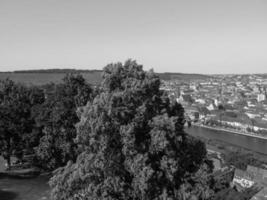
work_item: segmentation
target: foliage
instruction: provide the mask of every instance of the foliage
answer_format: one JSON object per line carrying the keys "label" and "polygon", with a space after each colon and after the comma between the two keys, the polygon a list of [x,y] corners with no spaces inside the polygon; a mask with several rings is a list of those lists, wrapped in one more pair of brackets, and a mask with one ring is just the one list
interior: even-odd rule
{"label": "foliage", "polygon": [[227,154],[223,154],[224,159],[227,165],[232,165],[239,169],[246,170],[247,166],[248,165],[252,165],[257,167],[261,167],[265,163],[255,158],[253,154],[247,153],[243,153],[240,151],[236,151],[232,152],[228,152]]}
{"label": "foliage", "polygon": [[76,113],[77,107],[85,105],[92,97],[92,90],[81,75],[74,75],[70,74],[65,77],[62,84],[50,85],[50,90],[46,95],[45,102],[37,109],[36,122],[43,135],[38,146],[36,148],[36,153],[39,165],[44,168],[49,169],[53,169],[66,164],[70,160],[75,161],[77,154],[77,146],[74,142],[74,138],[76,137],[76,133],[75,124],[79,121]]}
{"label": "foliage", "polygon": [[10,165],[10,156],[15,154],[18,158],[22,158],[24,149],[29,149],[33,148],[33,144],[35,140],[38,140],[38,136],[32,134],[34,123],[31,113],[33,107],[43,102],[44,98],[42,91],[34,87],[27,87],[23,85],[14,83],[14,82],[8,79],[0,82],[0,149],[1,153],[7,161],[7,164]]}
{"label": "foliage", "polygon": [[220,104],[218,106],[218,110],[223,111],[225,111],[225,109],[224,105]]}
{"label": "foliage", "polygon": [[202,106],[200,107],[198,107],[199,112],[204,115],[206,116],[206,115],[210,114],[210,112],[206,107]]}
{"label": "foliage", "polygon": [[52,198],[57,200],[70,199],[91,199],[100,200],[105,199],[142,200],[165,199],[210,199],[212,192],[209,187],[210,178],[206,175],[211,172],[211,166],[206,162],[206,149],[203,143],[187,135],[183,130],[184,120],[184,111],[181,105],[170,101],[166,94],[159,90],[160,80],[152,71],[146,72],[134,61],[130,60],[124,63],[111,64],[104,68],[102,87],[103,91],[83,107],[78,110],[80,121],[77,125],[77,136],[76,140],[82,152],[78,157],[76,163],[69,162],[66,167],[58,169],[50,183],[52,187]]}
{"label": "foliage", "polygon": [[239,192],[233,188],[229,188],[222,190],[216,194],[216,196],[212,199],[215,200],[249,200],[258,192],[258,188],[253,187],[245,190],[246,191]]}
{"label": "foliage", "polygon": [[26,148],[23,150],[29,153],[34,153],[34,147],[36,147],[39,143],[39,141],[42,135],[35,121],[36,113],[37,111],[44,102],[45,100],[44,92],[42,88],[33,86],[35,87],[30,87],[30,92],[29,96],[31,104],[31,115],[30,113],[31,122],[30,127],[31,125],[31,132],[30,132],[26,134],[24,132],[23,142]]}

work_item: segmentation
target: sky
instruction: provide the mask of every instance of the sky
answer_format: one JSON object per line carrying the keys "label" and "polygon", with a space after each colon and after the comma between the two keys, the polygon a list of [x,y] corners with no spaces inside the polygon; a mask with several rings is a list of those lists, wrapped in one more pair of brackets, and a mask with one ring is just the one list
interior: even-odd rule
{"label": "sky", "polygon": [[65,68],[88,69],[101,69],[106,65],[113,62],[123,62],[129,58],[136,60],[147,70],[152,68],[157,72],[174,72],[212,74],[227,73],[267,73],[267,0],[261,0],[119,0],[0,0],[0,71],[7,71],[31,69]]}

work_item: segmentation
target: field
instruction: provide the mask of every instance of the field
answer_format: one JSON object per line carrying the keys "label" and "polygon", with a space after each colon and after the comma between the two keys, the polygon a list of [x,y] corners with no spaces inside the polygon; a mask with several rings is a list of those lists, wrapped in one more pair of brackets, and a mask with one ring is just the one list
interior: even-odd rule
{"label": "field", "polygon": [[[55,83],[59,83],[65,75],[64,70],[60,72],[57,71],[53,72],[46,72],[35,70],[37,71],[31,72],[24,71],[13,73],[15,72],[1,72],[0,75],[0,80],[3,80],[7,78],[11,79],[11,80],[29,85],[42,85],[53,82]],[[163,80],[169,80],[176,79],[188,81],[188,80],[201,79],[205,79],[210,78],[209,76],[198,74],[193,74],[171,73],[158,73],[159,77]],[[74,72],[77,73],[82,74],[85,79],[91,84],[93,85],[97,85],[101,83],[102,79],[101,74],[103,73],[100,71],[90,71],[86,72],[78,70]]]}
{"label": "field", "polygon": [[[53,82],[56,83],[60,82],[63,78],[65,75],[65,73],[16,73],[9,72],[5,73],[0,73],[0,80],[4,80],[4,79],[8,78],[16,82],[25,83],[23,84],[32,85],[42,85]],[[101,72],[92,72],[88,73],[84,72],[86,73],[81,73],[86,80],[93,85],[99,84],[100,83],[102,79],[101,76]]]}

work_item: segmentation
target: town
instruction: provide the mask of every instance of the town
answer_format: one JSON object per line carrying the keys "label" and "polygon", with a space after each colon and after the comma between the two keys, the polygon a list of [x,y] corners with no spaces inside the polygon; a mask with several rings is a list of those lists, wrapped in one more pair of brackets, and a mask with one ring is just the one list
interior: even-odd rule
{"label": "town", "polygon": [[[223,130],[235,134],[241,134],[255,137],[263,139],[267,139],[267,104],[266,95],[267,77],[264,75],[213,75],[205,79],[173,80],[163,81],[161,89],[167,91],[170,97],[184,106],[187,125],[199,126],[217,130]],[[232,165],[227,165],[224,160],[221,153],[207,148],[209,157],[213,162],[214,166],[214,170],[213,174],[216,179],[224,180],[224,182],[230,185],[238,191],[243,192],[249,189],[256,194],[250,200],[265,199],[267,195],[267,170],[265,164],[259,167],[247,165],[246,169],[239,169]]]}
{"label": "town", "polygon": [[267,75],[212,75],[214,76],[209,76],[205,79],[175,80],[163,81],[161,89],[168,91],[170,97],[182,104],[185,110],[186,118],[189,125],[193,124],[210,128],[221,129],[241,134],[252,135],[256,137],[267,138],[267,102],[266,97]]}

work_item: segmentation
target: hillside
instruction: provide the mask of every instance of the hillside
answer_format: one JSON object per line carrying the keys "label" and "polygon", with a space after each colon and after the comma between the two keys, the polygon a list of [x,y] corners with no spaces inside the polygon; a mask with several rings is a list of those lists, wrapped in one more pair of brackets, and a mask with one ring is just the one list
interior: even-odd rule
{"label": "hillside", "polygon": [[207,79],[212,77],[207,75],[201,74],[194,74],[178,73],[171,73],[167,72],[165,73],[157,73],[160,77],[161,79],[166,80],[171,80],[175,79],[184,80],[189,80],[204,79],[202,80]]}
{"label": "hillside", "polygon": [[[24,83],[28,85],[41,85],[46,84],[52,82],[56,83],[60,82],[67,72],[68,73],[78,73],[83,75],[86,80],[90,83],[94,85],[99,85],[102,79],[101,76],[102,70],[86,70],[64,69],[50,69],[48,70],[26,70],[22,71],[6,72],[0,72],[0,80],[2,80],[8,78],[15,81],[16,82]],[[175,79],[186,80],[201,79],[205,79],[210,78],[210,76],[199,74],[193,74],[173,73],[157,73],[163,81],[164,80],[170,80]]]}

